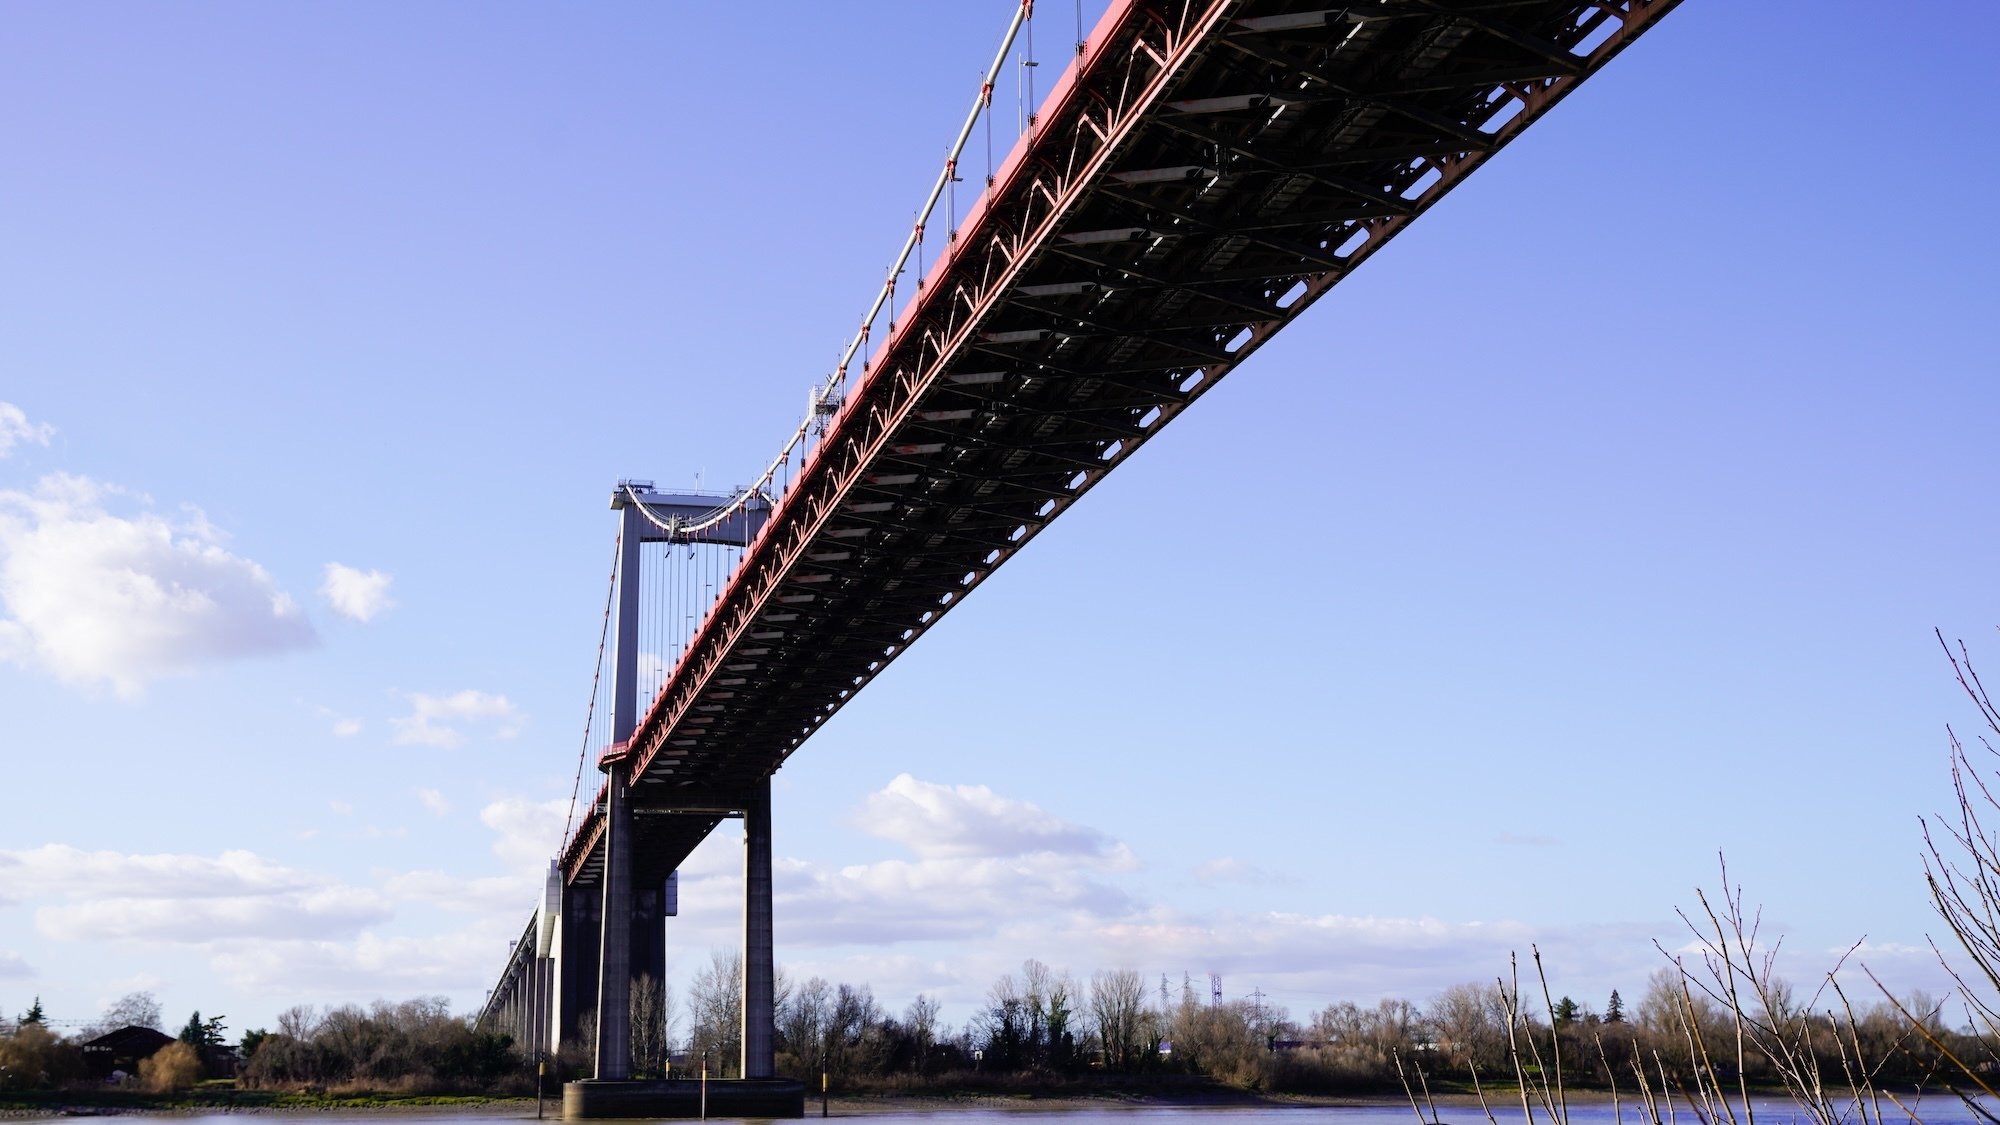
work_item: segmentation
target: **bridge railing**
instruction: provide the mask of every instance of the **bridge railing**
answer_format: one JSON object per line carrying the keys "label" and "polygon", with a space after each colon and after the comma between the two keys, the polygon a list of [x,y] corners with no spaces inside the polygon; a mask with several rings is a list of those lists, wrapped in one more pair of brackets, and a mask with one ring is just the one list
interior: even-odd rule
{"label": "bridge railing", "polygon": [[[703,534],[743,518],[747,507],[761,502],[770,505],[775,515],[815,459],[825,438],[849,404],[849,374],[865,375],[874,370],[876,359],[893,347],[898,323],[908,324],[912,307],[924,299],[961,245],[960,229],[976,225],[1009,173],[1020,167],[1045,103],[1057,101],[1090,47],[1133,1],[1118,0],[1110,5],[1086,40],[1079,6],[1072,56],[1061,77],[1047,89],[1047,101],[1037,103],[1035,78],[1043,60],[1036,57],[1034,43],[1034,0],[1019,0],[935,180],[917,211],[911,229],[833,370],[810,387],[806,412],[762,471],[739,491],[716,494],[721,502],[708,514],[675,527],[677,535],[699,542]],[[958,196],[967,146],[983,128],[986,152],[984,184],[960,215]],[[573,802],[560,855],[570,858],[594,831],[589,810],[602,805],[606,795],[601,785],[591,804],[579,810]],[[1003,76],[1011,66],[1016,75],[1016,106],[1011,118],[994,103]],[[704,613],[711,612],[761,539],[761,532],[734,561]],[[1008,154],[997,165],[994,159],[995,125]],[[672,670],[666,670],[652,696],[663,692]],[[914,264],[915,282],[898,285]],[[941,203],[945,206],[944,225],[934,222]],[[677,656],[684,658],[693,645],[683,644]],[[591,748],[586,735],[585,760]]]}
{"label": "bridge railing", "polygon": [[[958,226],[956,185],[964,181],[959,169],[967,145],[982,123],[987,127],[988,169],[979,203],[991,198],[1001,170],[993,165],[991,128],[997,115],[993,97],[1000,76],[1011,60],[1020,74],[1018,114],[1005,168],[1017,162],[1021,141],[1032,133],[1040,108],[1028,109],[1034,98],[1033,75],[1041,61],[1033,57],[1033,0],[1020,0],[936,180],[916,212],[912,228],[833,371],[810,388],[806,413],[759,475],[706,517],[680,527],[681,534],[694,537],[741,514],[746,505],[779,500],[809,462],[832,417],[845,407],[843,391],[858,357],[860,372],[870,371],[871,345],[885,316],[890,333],[898,322],[898,284],[915,258],[918,281],[904,289],[904,312],[923,292],[926,259],[942,267],[949,248],[957,243]],[[947,202],[946,226],[941,233],[933,223],[940,202]],[[1107,22],[1130,0],[1122,0],[1106,13]],[[1086,42],[1076,41],[1076,58],[1085,57]]]}

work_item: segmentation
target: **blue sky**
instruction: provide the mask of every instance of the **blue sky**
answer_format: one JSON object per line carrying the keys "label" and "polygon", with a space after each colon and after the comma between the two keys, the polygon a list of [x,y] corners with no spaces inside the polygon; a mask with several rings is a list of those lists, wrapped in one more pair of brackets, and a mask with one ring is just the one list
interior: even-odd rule
{"label": "blue sky", "polygon": [[[1504,971],[1506,951],[1541,944],[1559,989],[1599,1006],[1611,988],[1638,994],[1723,849],[1803,984],[1852,942],[1897,987],[1930,986],[1917,818],[1947,806],[1944,723],[1970,720],[1930,630],[1995,651],[1994,456],[1992,156],[1979,88],[2000,14],[1961,2],[1890,20],[1877,5],[1688,3],[1162,434],[848,707],[777,778],[780,963],[872,985],[893,1009],[925,990],[961,1021],[995,976],[1031,956],[1068,968],[1221,975],[1231,996],[1258,988],[1302,1017],[1334,999],[1415,998]],[[725,486],[761,468],[854,327],[919,204],[1010,11],[1006,2],[734,9],[719,5],[14,5],[0,57],[0,825],[0,1007],[84,1020],[131,988],[254,1027],[288,1006],[435,993],[475,1006],[528,912],[570,790],[615,523],[604,500],[619,476]],[[680,975],[736,934],[735,836],[727,828],[693,861],[672,943]],[[1074,16],[1044,3],[1040,44],[1060,59]]]}

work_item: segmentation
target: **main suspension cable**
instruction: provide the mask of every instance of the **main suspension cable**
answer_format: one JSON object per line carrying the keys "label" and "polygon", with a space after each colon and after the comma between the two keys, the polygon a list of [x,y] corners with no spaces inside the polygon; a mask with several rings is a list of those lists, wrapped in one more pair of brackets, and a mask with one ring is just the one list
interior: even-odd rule
{"label": "main suspension cable", "polygon": [[606,599],[589,704],[587,708],[582,741],[561,843],[566,847],[574,824],[581,778],[590,755],[590,740],[598,698],[598,690],[601,678],[619,575],[618,566],[622,544],[622,530],[614,539],[614,548]]}
{"label": "main suspension cable", "polygon": [[[822,417],[839,406],[838,394],[856,357],[869,342],[871,327],[886,306],[894,317],[895,279],[904,272],[912,255],[920,252],[926,223],[951,185],[959,157],[983,115],[986,119],[988,138],[988,200],[996,180],[991,141],[991,97],[994,84],[1011,53],[1017,36],[1032,16],[1033,0],[1020,1],[963,124],[903,246],[856,333],[847,344],[833,372],[812,388],[807,415],[777,454],[749,486],[712,511],[677,528],[682,534],[696,534],[714,528],[761,496],[775,504],[771,491],[780,473],[815,431],[823,431]],[[649,512],[647,518],[659,523]]]}

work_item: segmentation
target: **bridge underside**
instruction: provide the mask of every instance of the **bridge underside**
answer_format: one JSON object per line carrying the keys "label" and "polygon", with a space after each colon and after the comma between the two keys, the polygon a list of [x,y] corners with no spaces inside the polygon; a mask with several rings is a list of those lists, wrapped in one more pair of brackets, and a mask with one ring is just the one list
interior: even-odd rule
{"label": "bridge underside", "polygon": [[[748,802],[733,790],[726,792],[711,790],[702,795],[702,811],[688,811],[673,805],[639,803],[636,799],[634,811],[633,885],[637,887],[660,886],[723,820],[738,815]],[[570,880],[574,885],[595,886],[601,878],[606,855],[600,841],[571,873]],[[710,807],[725,810],[711,812]]]}
{"label": "bridge underside", "polygon": [[[1335,6],[1312,0],[1116,0],[1019,143],[849,389],[805,469],[779,501],[631,739],[634,886],[650,886],[675,868],[730,810],[740,809],[824,721],[1049,523],[1263,344],[1673,7],[1678,0],[1379,0]],[[605,869],[603,796],[559,858],[570,887],[596,886]],[[1448,310],[1415,309],[1412,324],[1427,333],[1448,329]]]}
{"label": "bridge underside", "polygon": [[[634,736],[637,810],[711,807],[772,773],[833,713],[998,567],[1229,371],[1673,6],[1674,0],[1381,0],[1333,8],[1306,0],[1195,2],[1116,2],[1012,156],[858,381],[802,478],[787,493]],[[671,870],[713,823],[654,827],[645,862]],[[571,841],[563,863],[572,880],[593,878],[602,822],[594,816]]]}

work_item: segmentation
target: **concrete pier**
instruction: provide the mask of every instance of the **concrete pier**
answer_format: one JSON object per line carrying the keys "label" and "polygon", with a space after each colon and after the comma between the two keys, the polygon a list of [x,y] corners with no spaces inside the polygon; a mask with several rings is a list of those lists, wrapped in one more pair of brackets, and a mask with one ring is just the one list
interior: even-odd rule
{"label": "concrete pier", "polygon": [[558,935],[550,1012],[553,1050],[572,1046],[588,1048],[594,1046],[594,1040],[585,1041],[583,1013],[596,1011],[601,937],[602,897],[598,887],[573,885],[563,888],[557,924]]}
{"label": "concrete pier", "polygon": [[621,754],[610,761],[608,768],[605,849],[596,1030],[595,1077],[600,1080],[620,1080],[630,1078],[630,1006],[633,969],[631,956],[633,920],[631,881],[632,857],[632,814],[626,781],[627,771],[622,742],[613,748]]}
{"label": "concrete pier", "polygon": [[[593,1053],[593,1078],[564,1086],[564,1118],[801,1117],[805,1094],[800,1082],[776,1078],[771,777],[678,796],[672,804],[639,798],[658,777],[633,777],[632,741],[639,713],[639,640],[641,543],[676,542],[673,521],[704,516],[714,507],[705,498],[662,494],[620,483],[612,506],[623,511],[616,591],[615,640],[611,649],[611,741],[597,762],[607,776],[602,815],[601,863],[567,871],[553,861],[543,902],[481,1017],[482,1026],[506,1027],[526,1056],[580,1049]],[[661,983],[666,975],[665,919],[675,912],[673,874],[663,884],[642,848],[655,846],[668,817],[695,818],[704,834],[721,820],[740,815],[744,823],[744,921],[741,1080],[633,1079],[633,986],[642,975]],[[737,516],[738,524],[701,541],[748,544],[769,505]]]}
{"label": "concrete pier", "polygon": [[744,988],[741,1017],[741,1073],[745,1080],[769,1079],[775,1075],[775,972],[773,927],[770,780],[768,776],[755,785],[744,810],[745,864]]}
{"label": "concrete pier", "polygon": [[710,1080],[704,1084],[698,1079],[601,1081],[570,1082],[563,1087],[563,1120],[572,1121],[602,1118],[639,1118],[662,1119],[709,1117],[740,1118],[803,1118],[805,1093],[803,1083],[787,1079]]}

